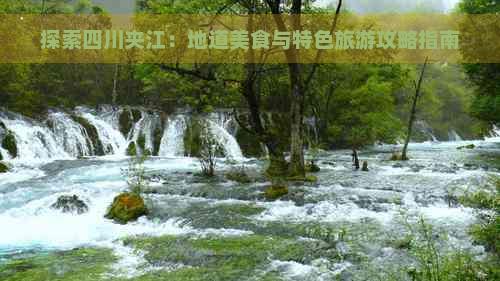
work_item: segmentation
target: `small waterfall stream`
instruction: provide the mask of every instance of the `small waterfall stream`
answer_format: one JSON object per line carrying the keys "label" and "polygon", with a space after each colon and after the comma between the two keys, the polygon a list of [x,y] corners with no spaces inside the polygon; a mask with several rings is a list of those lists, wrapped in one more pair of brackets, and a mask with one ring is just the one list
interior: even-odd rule
{"label": "small waterfall stream", "polygon": [[112,124],[107,122],[101,117],[97,115],[87,111],[84,109],[79,109],[79,115],[84,118],[92,125],[96,128],[99,138],[102,143],[105,154],[125,155],[126,141],[124,137],[118,129],[114,128]]}
{"label": "small waterfall stream", "polygon": [[210,131],[215,137],[215,138],[223,148],[226,156],[233,159],[239,159],[244,157],[239,146],[235,138],[226,130],[221,126],[212,120],[208,120]]}
{"label": "small waterfall stream", "polygon": [[49,125],[54,133],[54,136],[58,144],[62,144],[65,151],[73,157],[84,156],[91,156],[94,148],[92,143],[85,129],[78,123],[72,120],[66,113],[59,112],[55,112],[48,115],[50,116],[48,118]]}
{"label": "small waterfall stream", "polygon": [[169,157],[182,156],[184,155],[184,132],[186,128],[186,120],[184,115],[178,115],[168,119],[162,138],[159,150],[159,156]]}
{"label": "small waterfall stream", "polygon": [[451,141],[463,141],[462,137],[454,130],[452,130],[448,132],[448,140]]}

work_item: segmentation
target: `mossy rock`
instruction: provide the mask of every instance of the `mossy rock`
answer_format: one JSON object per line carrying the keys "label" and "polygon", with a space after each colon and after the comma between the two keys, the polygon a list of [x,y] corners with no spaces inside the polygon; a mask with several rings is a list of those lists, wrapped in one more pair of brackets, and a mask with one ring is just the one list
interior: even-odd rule
{"label": "mossy rock", "polygon": [[59,197],[58,197],[57,201],[53,204],[51,206],[52,208],[60,210],[64,213],[71,213],[82,214],[87,212],[88,208],[87,204],[76,195],[68,196],[70,195],[63,195]]}
{"label": "mossy rock", "polygon": [[126,152],[127,155],[130,156],[136,156],[137,154],[137,149],[135,143],[136,142],[131,142],[128,146]]}
{"label": "mossy rock", "polygon": [[122,193],[114,198],[113,203],[111,204],[105,217],[119,223],[124,224],[128,223],[128,222],[137,220],[140,217],[147,214],[148,210],[145,204],[143,199],[140,195],[131,193]]}
{"label": "mossy rock", "polygon": [[101,156],[105,154],[104,151],[103,145],[100,139],[96,128],[89,122],[84,118],[76,115],[71,115],[72,119],[79,124],[84,128],[89,138],[91,143],[88,144],[89,148],[89,149],[93,147],[93,154],[96,155]]}
{"label": "mossy rock", "polygon": [[367,161],[363,161],[362,167],[362,171],[368,172],[369,171],[368,167],[368,163]]}
{"label": "mossy rock", "polygon": [[162,133],[161,125],[154,130],[153,137],[153,148],[152,155],[158,156],[161,143],[161,140],[163,136],[163,131]]}
{"label": "mossy rock", "polygon": [[398,152],[395,152],[391,155],[390,160],[391,161],[406,161],[410,159],[407,157],[406,156],[404,160],[402,154]]}
{"label": "mossy rock", "polygon": [[283,196],[288,194],[288,187],[283,185],[272,185],[265,190],[264,195],[267,200],[273,201]]}
{"label": "mossy rock", "polygon": [[234,170],[227,172],[225,175],[226,179],[240,183],[248,183],[252,182],[251,178],[246,174],[244,170]]}
{"label": "mossy rock", "polygon": [[320,171],[321,170],[319,166],[312,161],[308,163],[307,163],[305,167],[306,172],[308,172],[315,173]]}
{"label": "mossy rock", "polygon": [[3,148],[8,151],[10,155],[14,158],[18,156],[18,149],[17,147],[15,135],[10,131],[7,131],[7,133],[4,138],[2,142],[2,148]]}
{"label": "mossy rock", "polygon": [[465,149],[474,149],[475,147],[475,145],[473,144],[470,144],[466,145],[457,147],[458,150]]}
{"label": "mossy rock", "polygon": [[0,163],[0,173],[5,173],[9,171],[9,167],[5,164],[1,162]]}
{"label": "mossy rock", "polygon": [[184,140],[185,156],[200,157],[201,152],[202,142],[201,138],[202,126],[201,122],[197,117],[193,117],[186,127],[183,140]]}
{"label": "mossy rock", "polygon": [[126,137],[131,130],[134,124],[140,120],[142,115],[141,111],[137,109],[124,109],[121,113],[119,117],[119,129],[122,134]]}

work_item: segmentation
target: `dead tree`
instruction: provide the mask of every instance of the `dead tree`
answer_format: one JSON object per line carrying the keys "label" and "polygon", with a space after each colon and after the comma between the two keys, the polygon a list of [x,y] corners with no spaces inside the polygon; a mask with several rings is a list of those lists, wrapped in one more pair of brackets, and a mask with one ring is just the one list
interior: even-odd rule
{"label": "dead tree", "polygon": [[428,57],[427,57],[422,67],[422,68],[418,82],[414,82],[415,90],[415,94],[413,98],[412,105],[412,107],[409,118],[408,125],[407,133],[404,145],[401,156],[401,160],[408,160],[407,153],[407,148],[412,134],[413,126],[416,117],[417,105],[419,99],[421,95],[421,87],[423,80],[425,72],[426,67],[428,62]]}

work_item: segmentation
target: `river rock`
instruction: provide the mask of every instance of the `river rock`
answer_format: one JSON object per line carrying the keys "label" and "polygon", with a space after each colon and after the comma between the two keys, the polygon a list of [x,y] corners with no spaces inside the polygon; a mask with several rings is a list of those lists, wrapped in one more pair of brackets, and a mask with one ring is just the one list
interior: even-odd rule
{"label": "river rock", "polygon": [[362,167],[362,171],[367,171],[365,172],[369,171],[368,166],[368,162],[367,161],[363,161]]}
{"label": "river rock", "polygon": [[51,205],[52,208],[61,210],[64,213],[73,213],[82,214],[88,211],[88,207],[83,200],[79,199],[78,196],[74,195],[70,196],[71,195],[63,195],[59,197],[55,203]]}
{"label": "river rock", "polygon": [[461,150],[462,149],[474,149],[475,147],[475,145],[473,144],[470,144],[466,145],[457,147],[457,149]]}
{"label": "river rock", "polygon": [[1,144],[2,148],[3,148],[9,152],[10,156],[14,158],[18,156],[18,150],[15,136],[13,132],[9,131],[7,131],[7,133],[4,137]]}
{"label": "river rock", "polygon": [[310,163],[306,164],[306,168],[305,166],[306,171],[313,173],[319,172],[320,171],[320,167],[313,161],[310,161]]}
{"label": "river rock", "polygon": [[9,171],[9,167],[5,164],[1,162],[0,163],[0,173],[5,173]]}
{"label": "river rock", "polygon": [[125,224],[131,221],[135,221],[140,217],[147,214],[148,210],[146,207],[143,199],[140,195],[132,193],[122,193],[114,198],[113,202],[110,206],[105,217],[121,224]]}

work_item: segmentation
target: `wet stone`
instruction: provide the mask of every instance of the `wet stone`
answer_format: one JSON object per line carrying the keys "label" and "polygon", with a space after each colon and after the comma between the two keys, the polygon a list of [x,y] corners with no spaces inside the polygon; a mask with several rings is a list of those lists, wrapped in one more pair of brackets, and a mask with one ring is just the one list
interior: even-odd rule
{"label": "wet stone", "polygon": [[60,210],[64,213],[71,213],[82,214],[87,212],[88,211],[88,207],[84,201],[78,198],[78,196],[76,195],[68,196],[70,195],[64,195],[59,197],[55,203],[51,205],[52,208]]}

